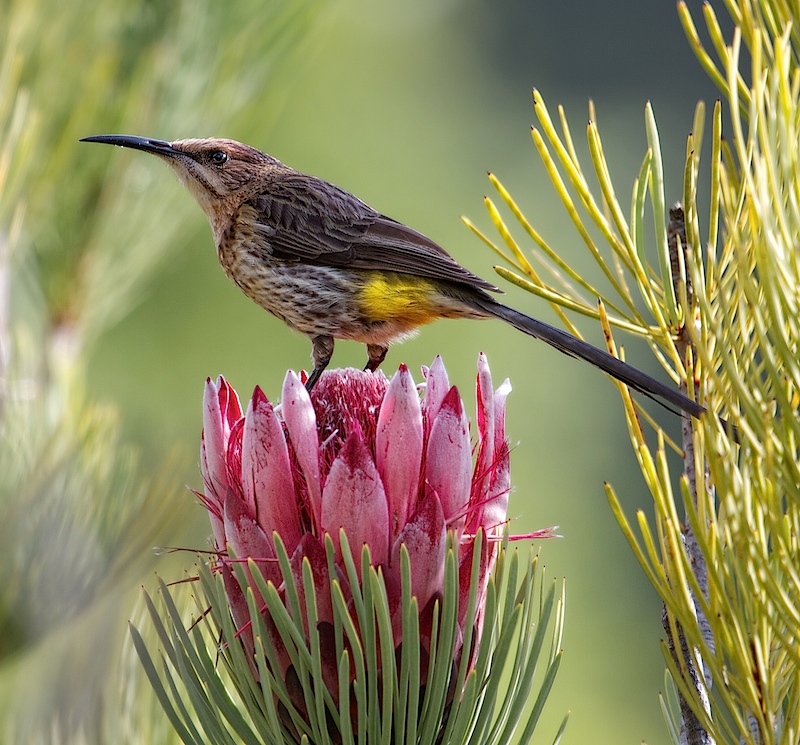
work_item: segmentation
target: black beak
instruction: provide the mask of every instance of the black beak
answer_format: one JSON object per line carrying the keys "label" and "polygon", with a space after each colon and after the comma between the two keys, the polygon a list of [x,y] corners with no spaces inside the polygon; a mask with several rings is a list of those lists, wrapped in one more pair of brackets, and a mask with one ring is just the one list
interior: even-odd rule
{"label": "black beak", "polygon": [[93,142],[102,143],[140,150],[162,156],[172,157],[182,153],[174,148],[169,142],[160,140],[136,136],[126,135],[100,135],[83,138],[79,141],[84,142]]}

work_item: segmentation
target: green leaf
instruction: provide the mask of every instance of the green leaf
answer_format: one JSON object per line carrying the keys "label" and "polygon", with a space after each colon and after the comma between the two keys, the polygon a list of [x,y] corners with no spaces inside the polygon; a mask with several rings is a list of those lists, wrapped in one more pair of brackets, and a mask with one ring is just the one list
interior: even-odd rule
{"label": "green leaf", "polygon": [[[474,540],[464,634],[460,641],[460,664],[454,663],[459,613],[459,560],[455,533],[448,533],[442,597],[434,602],[426,683],[421,685],[422,655],[418,601],[411,593],[411,566],[405,546],[400,549],[401,607],[396,610],[402,623],[401,649],[395,650],[395,628],[382,570],[371,566],[368,549],[363,549],[358,573],[345,535],[339,535],[344,574],[358,582],[345,598],[331,540],[327,539],[338,691],[328,691],[322,669],[326,661],[319,632],[315,581],[309,561],[302,562],[302,593],[287,586],[296,580],[280,539],[274,540],[283,592],[264,579],[255,561],[233,561],[230,566],[246,597],[251,625],[236,630],[229,610],[223,579],[206,566],[198,566],[197,601],[202,617],[186,631],[181,610],[167,584],[160,584],[165,620],[148,597],[146,601],[162,651],[160,672],[138,630],[131,635],[157,697],[179,735],[189,743],[286,745],[297,741],[325,745],[340,741],[346,745],[373,738],[384,745],[464,745],[507,745],[521,728],[525,739],[533,732],[559,666],[562,615],[554,599],[554,588],[542,599],[536,600],[537,558],[533,555],[521,578],[516,550],[508,560],[506,539],[496,550],[495,568],[486,585],[480,646],[473,652],[479,614],[478,584],[485,537],[481,530]],[[289,695],[275,643],[285,650],[301,691]],[[549,662],[536,690],[534,686],[538,660],[549,637]]]}

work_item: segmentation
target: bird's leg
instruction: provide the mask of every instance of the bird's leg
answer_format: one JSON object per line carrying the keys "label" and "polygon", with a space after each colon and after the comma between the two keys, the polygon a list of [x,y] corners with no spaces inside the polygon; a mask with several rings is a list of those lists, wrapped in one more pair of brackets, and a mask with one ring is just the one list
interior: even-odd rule
{"label": "bird's leg", "polygon": [[364,369],[366,371],[375,372],[379,367],[385,358],[388,351],[388,347],[379,345],[367,344],[368,361]]}
{"label": "bird's leg", "polygon": [[312,337],[312,359],[314,364],[314,368],[306,383],[306,389],[310,392],[329,363],[333,354],[334,346],[334,338],[331,336],[321,335]]}

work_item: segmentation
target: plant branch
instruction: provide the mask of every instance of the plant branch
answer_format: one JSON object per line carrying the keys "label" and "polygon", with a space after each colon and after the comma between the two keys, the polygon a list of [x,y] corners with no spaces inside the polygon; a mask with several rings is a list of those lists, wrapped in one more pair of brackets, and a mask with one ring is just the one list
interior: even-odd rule
{"label": "plant branch", "polygon": [[[692,281],[687,272],[687,252],[692,249],[687,243],[684,211],[679,204],[670,210],[667,234],[674,292],[684,308],[684,322],[677,334],[676,346],[692,384],[691,389],[687,382],[681,382],[682,392],[690,396],[698,387],[699,379],[695,379],[696,366],[692,363],[696,356],[693,344],[685,326],[686,322],[694,322]],[[687,670],[686,681],[694,690],[708,718],[712,716],[708,692],[711,682],[698,648],[692,648],[685,638],[682,627],[677,621],[671,622],[668,607],[664,604],[662,620],[668,639],[669,650],[679,668]],[[714,649],[713,634],[702,609],[708,598],[708,573],[706,561],[691,525],[687,521],[682,528],[684,547],[705,603],[701,603],[693,596],[694,608],[704,641],[709,648]],[[684,474],[692,498],[694,511],[698,514],[697,469],[693,424],[690,418],[683,417],[681,422]],[[680,742],[689,745],[713,745],[714,739],[701,723],[691,704],[683,695],[679,694],[681,718]],[[705,468],[703,482],[708,483]],[[683,665],[678,658],[679,653],[683,658]]]}

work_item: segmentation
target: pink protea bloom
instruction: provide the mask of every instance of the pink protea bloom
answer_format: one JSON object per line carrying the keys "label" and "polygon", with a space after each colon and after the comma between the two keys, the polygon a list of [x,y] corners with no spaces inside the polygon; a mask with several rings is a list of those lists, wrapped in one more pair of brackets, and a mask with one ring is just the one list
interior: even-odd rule
{"label": "pink protea bloom", "polygon": [[[347,574],[342,564],[340,530],[344,530],[360,576],[360,549],[367,544],[373,565],[381,569],[391,610],[395,647],[401,642],[400,546],[404,544],[409,554],[412,592],[418,599],[423,676],[434,603],[442,597],[447,533],[453,531],[459,550],[459,610],[454,662],[460,660],[476,533],[482,528],[484,535],[478,566],[477,609],[471,654],[473,658],[482,623],[483,596],[506,520],[509,486],[509,451],[504,428],[506,398],[511,389],[507,380],[495,392],[485,356],[479,356],[477,382],[477,438],[474,461],[467,417],[456,387],[451,387],[442,361],[438,356],[426,374],[423,398],[404,365],[389,381],[383,375],[349,369],[325,372],[309,397],[300,378],[289,370],[284,381],[280,407],[274,407],[257,387],[243,415],[235,390],[222,378],[206,381],[201,454],[204,494],[232,614],[246,644],[250,617],[244,594],[231,569],[227,546],[238,559],[250,556],[266,580],[285,593],[274,541],[276,533],[286,548],[302,599],[302,562],[307,558],[313,571],[320,633],[324,636],[334,621],[326,550],[325,534],[333,540],[339,582],[347,595]],[[338,698],[336,660],[330,659],[322,675],[333,696]],[[290,661],[276,633],[272,640],[283,677],[290,673]]]}

